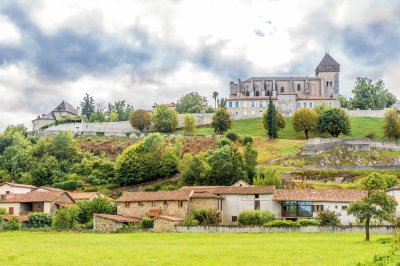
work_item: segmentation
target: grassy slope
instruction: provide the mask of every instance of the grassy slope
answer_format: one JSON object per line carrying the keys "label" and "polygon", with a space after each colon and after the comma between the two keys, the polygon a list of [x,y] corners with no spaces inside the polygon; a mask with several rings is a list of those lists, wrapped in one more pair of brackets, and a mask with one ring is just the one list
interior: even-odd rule
{"label": "grassy slope", "polygon": [[357,262],[372,259],[374,254],[381,253],[388,249],[388,245],[381,244],[377,239],[390,237],[388,236],[373,236],[370,243],[363,241],[363,234],[329,234],[297,233],[243,234],[193,234],[161,233],[102,234],[68,233],[49,233],[13,232],[11,233],[0,233],[0,243],[7,243],[0,248],[0,265],[36,265],[40,264],[51,265],[353,265]]}
{"label": "grassy slope", "polygon": [[[382,140],[383,136],[381,128],[383,122],[383,118],[359,117],[351,117],[352,131],[350,135],[344,137],[349,138],[363,138],[367,132],[375,132],[377,138]],[[241,135],[247,136],[260,137],[266,137],[266,132],[263,126],[261,118],[253,118],[251,119],[246,119],[233,121],[232,130]],[[295,132],[292,125],[290,118],[285,118],[286,122],[286,128],[280,131],[279,132],[279,139],[289,139],[294,140],[305,139],[303,132]],[[210,128],[199,128],[194,132],[197,134],[213,134],[213,130]],[[178,133],[183,133],[183,131],[178,131]]]}

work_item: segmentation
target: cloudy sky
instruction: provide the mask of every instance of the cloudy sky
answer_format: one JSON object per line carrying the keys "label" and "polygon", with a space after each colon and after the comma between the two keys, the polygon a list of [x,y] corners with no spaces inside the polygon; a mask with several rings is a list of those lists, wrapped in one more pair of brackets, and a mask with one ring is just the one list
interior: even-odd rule
{"label": "cloudy sky", "polygon": [[38,114],[50,112],[63,99],[77,106],[86,92],[93,96],[98,104],[124,99],[136,108],[150,109],[153,103],[176,101],[184,93],[196,91],[210,99],[214,90],[227,97],[229,80],[245,79],[251,76],[304,75],[313,76],[315,68],[327,50],[341,64],[340,91],[349,97],[357,76],[366,76],[375,80],[381,78],[385,81],[387,87],[400,98],[400,1],[369,1],[365,0],[337,1],[306,0],[302,1],[200,0],[187,1],[181,0],[92,0],[52,0],[36,1],[0,0],[0,132],[10,123],[30,123]]}

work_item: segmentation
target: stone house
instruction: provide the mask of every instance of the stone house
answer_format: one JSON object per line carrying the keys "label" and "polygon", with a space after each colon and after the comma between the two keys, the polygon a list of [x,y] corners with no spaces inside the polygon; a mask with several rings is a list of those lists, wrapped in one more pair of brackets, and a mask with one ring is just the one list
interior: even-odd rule
{"label": "stone house", "polygon": [[30,192],[35,189],[36,189],[36,187],[31,185],[21,184],[16,183],[12,182],[3,182],[1,183],[0,184],[0,195],[15,194],[22,194]]}
{"label": "stone house", "polygon": [[36,119],[32,120],[33,130],[34,131],[40,130],[42,127],[52,123],[53,122],[57,119],[64,117],[74,117],[78,115],[78,110],[70,104],[64,101],[62,101],[55,109],[47,114],[43,114],[38,116]]}
{"label": "stone house", "polygon": [[68,192],[71,197],[73,198],[75,202],[79,201],[92,200],[94,199],[103,196],[98,192]]}
{"label": "stone house", "polygon": [[100,214],[94,214],[93,221],[93,229],[94,231],[105,232],[113,232],[123,228],[125,225],[132,224],[137,224],[140,222],[140,218],[121,216],[122,215]]}

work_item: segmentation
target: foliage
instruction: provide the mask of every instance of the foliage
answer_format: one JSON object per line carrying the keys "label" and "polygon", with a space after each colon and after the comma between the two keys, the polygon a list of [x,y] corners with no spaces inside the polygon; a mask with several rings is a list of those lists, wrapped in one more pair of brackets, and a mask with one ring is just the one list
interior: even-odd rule
{"label": "foliage", "polygon": [[15,231],[20,229],[21,227],[21,223],[19,219],[15,216],[12,216],[10,220],[5,224],[3,228],[4,230]]}
{"label": "foliage", "polygon": [[384,115],[384,123],[382,127],[383,131],[385,137],[389,139],[393,139],[397,141],[400,139],[400,117],[399,113],[395,110],[388,110]]}
{"label": "foliage", "polygon": [[178,101],[176,105],[176,111],[181,114],[186,113],[201,113],[203,110],[203,97],[198,94],[198,93],[195,92],[191,92],[181,97]]}
{"label": "foliage", "polygon": [[318,114],[312,109],[307,108],[303,108],[298,110],[297,110],[294,114],[292,118],[292,123],[295,131],[304,131],[307,140],[309,137],[309,132],[314,130],[317,128],[318,122]]}
{"label": "foliage", "polygon": [[154,226],[154,222],[149,218],[143,218],[140,225],[141,228],[146,229],[153,228]]}
{"label": "foliage", "polygon": [[253,138],[250,136],[245,136],[243,139],[243,145],[252,144],[253,142]]}
{"label": "foliage", "polygon": [[229,131],[228,133],[227,131],[226,138],[227,138],[232,141],[234,142],[238,140],[240,139],[238,138],[240,138],[238,134],[233,131]]}
{"label": "foliage", "polygon": [[385,84],[381,79],[374,83],[373,84],[372,80],[366,77],[362,78],[358,77],[357,79],[355,88],[352,91],[355,97],[351,100],[351,104],[353,108],[358,108],[363,110],[370,109],[383,109],[392,105],[396,102],[396,97],[385,88]]}
{"label": "foliage", "polygon": [[205,176],[206,162],[198,155],[185,154],[185,155],[183,159],[184,164],[183,171],[181,178],[183,184],[190,186],[201,183],[204,183]]}
{"label": "foliage", "polygon": [[149,129],[151,125],[151,116],[147,111],[139,109],[140,110],[135,110],[131,115],[129,119],[130,123],[132,127],[137,129],[142,132],[145,130]]}
{"label": "foliage", "polygon": [[92,200],[84,201],[78,201],[77,204],[77,221],[82,224],[86,224],[92,220],[94,214],[117,214],[117,212],[116,205],[110,202],[106,199],[101,197],[97,197]]}
{"label": "foliage", "polygon": [[106,122],[107,120],[105,109],[103,106],[99,105],[98,105],[95,112],[92,113],[89,118],[89,122]]}
{"label": "foliage", "polygon": [[159,131],[160,132],[170,132],[174,130],[175,130],[178,125],[178,115],[176,111],[164,105],[160,105],[155,108],[151,118],[154,125],[155,130]]}
{"label": "foliage", "polygon": [[274,139],[278,138],[278,121],[276,116],[277,112],[272,100],[271,96],[269,96],[269,102],[267,110],[264,114],[263,116],[263,120],[264,128],[266,128],[268,132],[268,136],[270,139]]}
{"label": "foliage", "polygon": [[275,215],[268,211],[252,210],[248,210],[250,211],[242,211],[239,213],[238,220],[238,224],[241,225],[263,225],[271,221],[276,220],[276,219]]}
{"label": "foliage", "polygon": [[340,101],[341,108],[344,108],[349,109],[349,108],[351,105],[350,100],[345,97],[346,96],[340,95],[336,98]]}
{"label": "foliage", "polygon": [[299,226],[299,223],[294,221],[288,220],[275,220],[268,222],[265,224],[266,226],[275,227],[286,227]]}
{"label": "foliage", "polygon": [[28,222],[30,227],[34,228],[51,227],[52,223],[52,217],[50,214],[46,213],[42,213],[36,212],[37,213],[32,213],[28,215]]}
{"label": "foliage", "polygon": [[194,220],[198,221],[199,225],[205,225],[203,226],[211,225],[215,225],[219,223],[220,221],[220,214],[218,210],[214,209],[194,209],[191,214]]}
{"label": "foliage", "polygon": [[376,133],[373,131],[367,133],[363,136],[366,138],[371,139],[375,139],[376,137]]}
{"label": "foliage", "polygon": [[26,136],[28,129],[24,124],[17,124],[15,125],[8,125],[4,132],[4,134],[9,135],[9,134],[13,134],[14,132],[18,132],[22,135]]}
{"label": "foliage", "polygon": [[184,115],[184,121],[183,128],[186,133],[191,133],[195,130],[196,126],[196,118],[191,114],[188,113]]}
{"label": "foliage", "polygon": [[280,176],[276,169],[270,168],[259,168],[256,175],[253,180],[253,184],[256,186],[274,186],[277,188],[282,188],[282,181]]}
{"label": "foliage", "polygon": [[320,225],[320,221],[316,219],[299,219],[298,222],[300,226],[318,226]]}
{"label": "foliage", "polygon": [[108,116],[108,120],[111,122],[120,121],[128,121],[133,110],[133,107],[125,102],[125,100],[121,100],[123,101],[117,101],[113,103],[109,103],[107,112]]}
{"label": "foliage", "polygon": [[330,110],[328,109],[332,109],[325,103],[321,103],[323,104],[318,105],[313,109],[317,112],[318,116],[322,115],[324,112]]}
{"label": "foliage", "polygon": [[220,148],[226,145],[231,145],[232,143],[233,142],[229,139],[225,137],[220,139],[219,139],[217,143],[217,146]]}
{"label": "foliage", "polygon": [[182,222],[182,225],[189,226],[195,226],[199,225],[199,221],[195,220],[192,215],[187,216]]}
{"label": "foliage", "polygon": [[7,214],[7,210],[4,208],[0,208],[0,215],[6,215]]}
{"label": "foliage", "polygon": [[53,184],[53,187],[65,190],[72,191],[73,191],[79,188],[84,186],[84,183],[82,181],[72,180],[67,180],[67,181],[56,183]]}
{"label": "foliage", "polygon": [[349,117],[343,109],[339,108],[332,108],[320,114],[318,121],[318,127],[320,132],[322,133],[327,132],[333,136],[334,137],[338,137],[341,133],[345,135],[346,135],[350,134],[351,128],[350,120]]}
{"label": "foliage", "polygon": [[371,262],[359,263],[358,262],[357,266],[386,266],[388,265],[399,266],[400,258],[400,245],[396,244],[392,246],[390,250],[385,252],[381,254],[374,255],[374,257]]}
{"label": "foliage", "polygon": [[212,120],[211,127],[215,130],[213,131],[219,134],[222,134],[231,128],[232,122],[232,121],[228,112],[223,108],[218,108],[213,115]]}
{"label": "foliage", "polygon": [[318,212],[317,216],[321,226],[335,226],[339,224],[340,224],[340,218],[339,220],[340,214],[330,210],[325,210],[323,211]]}
{"label": "foliage", "polygon": [[217,108],[218,94],[218,92],[216,91],[214,91],[212,97],[214,99],[215,103],[215,110]]}
{"label": "foliage", "polygon": [[253,148],[252,144],[246,144],[244,149],[243,156],[243,162],[244,170],[247,174],[247,178],[250,180],[252,180],[256,175],[256,171],[258,152]]}
{"label": "foliage", "polygon": [[53,222],[52,225],[54,229],[63,230],[68,229],[72,229],[76,228],[78,221],[78,210],[75,206],[71,208],[60,208],[56,213],[53,218]]}
{"label": "foliage", "polygon": [[95,106],[95,102],[92,96],[88,96],[90,95],[87,93],[86,93],[80,104],[81,108],[81,114],[87,118],[88,120],[95,111],[96,107]]}

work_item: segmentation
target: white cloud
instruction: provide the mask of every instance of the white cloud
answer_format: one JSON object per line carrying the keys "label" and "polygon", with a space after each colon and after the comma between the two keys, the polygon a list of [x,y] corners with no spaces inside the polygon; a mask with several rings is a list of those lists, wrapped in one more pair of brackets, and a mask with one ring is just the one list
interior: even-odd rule
{"label": "white cloud", "polygon": [[0,44],[14,45],[18,45],[20,42],[22,38],[20,33],[18,29],[7,17],[0,15]]}

